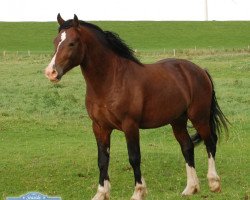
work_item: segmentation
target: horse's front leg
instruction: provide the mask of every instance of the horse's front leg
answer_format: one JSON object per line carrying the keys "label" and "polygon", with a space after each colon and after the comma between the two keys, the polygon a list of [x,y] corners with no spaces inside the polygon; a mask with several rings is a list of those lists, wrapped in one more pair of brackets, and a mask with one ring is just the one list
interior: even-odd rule
{"label": "horse's front leg", "polygon": [[100,172],[99,180],[99,184],[96,195],[94,196],[92,200],[109,200],[110,196],[110,185],[108,173],[109,160],[110,148],[110,137],[112,130],[107,128],[102,127],[98,124],[94,122],[93,123],[93,131],[95,135],[97,143],[98,151],[98,165]]}
{"label": "horse's front leg", "polygon": [[127,121],[123,123],[123,130],[125,133],[127,144],[129,159],[129,161],[132,167],[134,172],[135,184],[135,188],[132,198],[131,196],[131,200],[141,200],[145,199],[147,193],[146,184],[142,176],[141,175],[140,165],[141,161],[140,149],[139,138],[139,129],[137,124],[132,120],[127,120]]}

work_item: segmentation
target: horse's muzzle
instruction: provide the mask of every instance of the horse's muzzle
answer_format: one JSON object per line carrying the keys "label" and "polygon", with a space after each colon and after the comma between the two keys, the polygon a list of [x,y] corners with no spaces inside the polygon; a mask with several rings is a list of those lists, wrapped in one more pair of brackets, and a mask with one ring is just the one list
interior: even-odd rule
{"label": "horse's muzzle", "polygon": [[61,77],[58,72],[54,69],[52,69],[48,67],[45,69],[45,75],[50,81],[55,83],[60,81]]}

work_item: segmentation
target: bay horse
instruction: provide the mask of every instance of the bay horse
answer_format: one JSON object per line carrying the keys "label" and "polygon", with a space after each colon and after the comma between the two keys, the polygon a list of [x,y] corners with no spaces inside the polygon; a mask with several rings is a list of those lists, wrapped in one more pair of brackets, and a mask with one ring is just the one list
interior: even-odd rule
{"label": "bay horse", "polygon": [[[195,168],[194,155],[194,144],[201,141],[205,143],[208,156],[208,171],[207,175],[209,187],[212,192],[221,192],[220,178],[216,172],[215,163],[217,136],[223,128],[227,129],[227,120],[217,103],[212,80],[208,72],[189,61],[181,59],[165,59],[152,64],[142,64],[135,56],[133,51],[121,40],[117,34],[108,31],[104,31],[99,27],[93,24],[78,20],[76,15],[71,19],[66,21],[58,14],[57,19],[59,26],[58,34],[54,41],[55,51],[53,58],[45,70],[45,74],[51,82],[58,82],[66,72],[79,65],[86,82],[86,106],[88,114],[92,121],[92,127],[96,139],[98,150],[99,183],[96,195],[92,200],[106,200],[110,198],[110,182],[108,171],[110,152],[110,138],[112,130],[117,129],[125,133],[127,145],[129,160],[134,172],[135,188],[131,200],[141,200],[146,198],[147,190],[145,181],[141,173],[140,167],[141,159],[139,139],[139,129],[155,128],[170,124],[176,139],[179,143],[186,163],[187,185],[181,195],[191,195],[200,191],[199,183]],[[191,138],[187,130],[187,120],[190,120],[197,133]]]}

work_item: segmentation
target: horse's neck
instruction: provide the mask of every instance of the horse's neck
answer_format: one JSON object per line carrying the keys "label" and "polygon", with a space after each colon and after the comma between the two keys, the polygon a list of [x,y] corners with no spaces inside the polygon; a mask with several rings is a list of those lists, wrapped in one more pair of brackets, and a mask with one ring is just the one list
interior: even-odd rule
{"label": "horse's neck", "polygon": [[111,62],[107,59],[110,59],[104,55],[100,55],[99,58],[95,58],[91,59],[91,57],[84,66],[81,66],[82,72],[86,81],[87,86],[90,87],[98,92],[100,90],[106,85],[109,84],[111,79],[114,72],[114,70]]}
{"label": "horse's neck", "polygon": [[120,60],[118,56],[113,53],[113,52],[102,45],[95,41],[90,41],[94,43],[90,44],[86,44],[88,45],[86,55],[86,60],[81,66],[82,72],[86,81],[88,94],[96,94],[94,95],[99,96],[103,95],[108,92],[108,91],[112,85],[114,80],[114,77],[118,69],[118,68],[122,68],[124,66],[118,64],[119,60]]}

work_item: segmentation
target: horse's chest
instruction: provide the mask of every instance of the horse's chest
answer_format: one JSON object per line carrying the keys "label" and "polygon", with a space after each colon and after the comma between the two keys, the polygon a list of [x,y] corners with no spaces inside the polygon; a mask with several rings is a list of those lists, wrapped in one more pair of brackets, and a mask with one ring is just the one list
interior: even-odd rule
{"label": "horse's chest", "polygon": [[112,127],[112,128],[121,129],[121,122],[122,110],[118,111],[119,110],[117,105],[107,104],[105,102],[101,103],[96,102],[92,101],[86,101],[86,105],[88,113],[91,119],[96,122],[100,124],[101,124]]}

